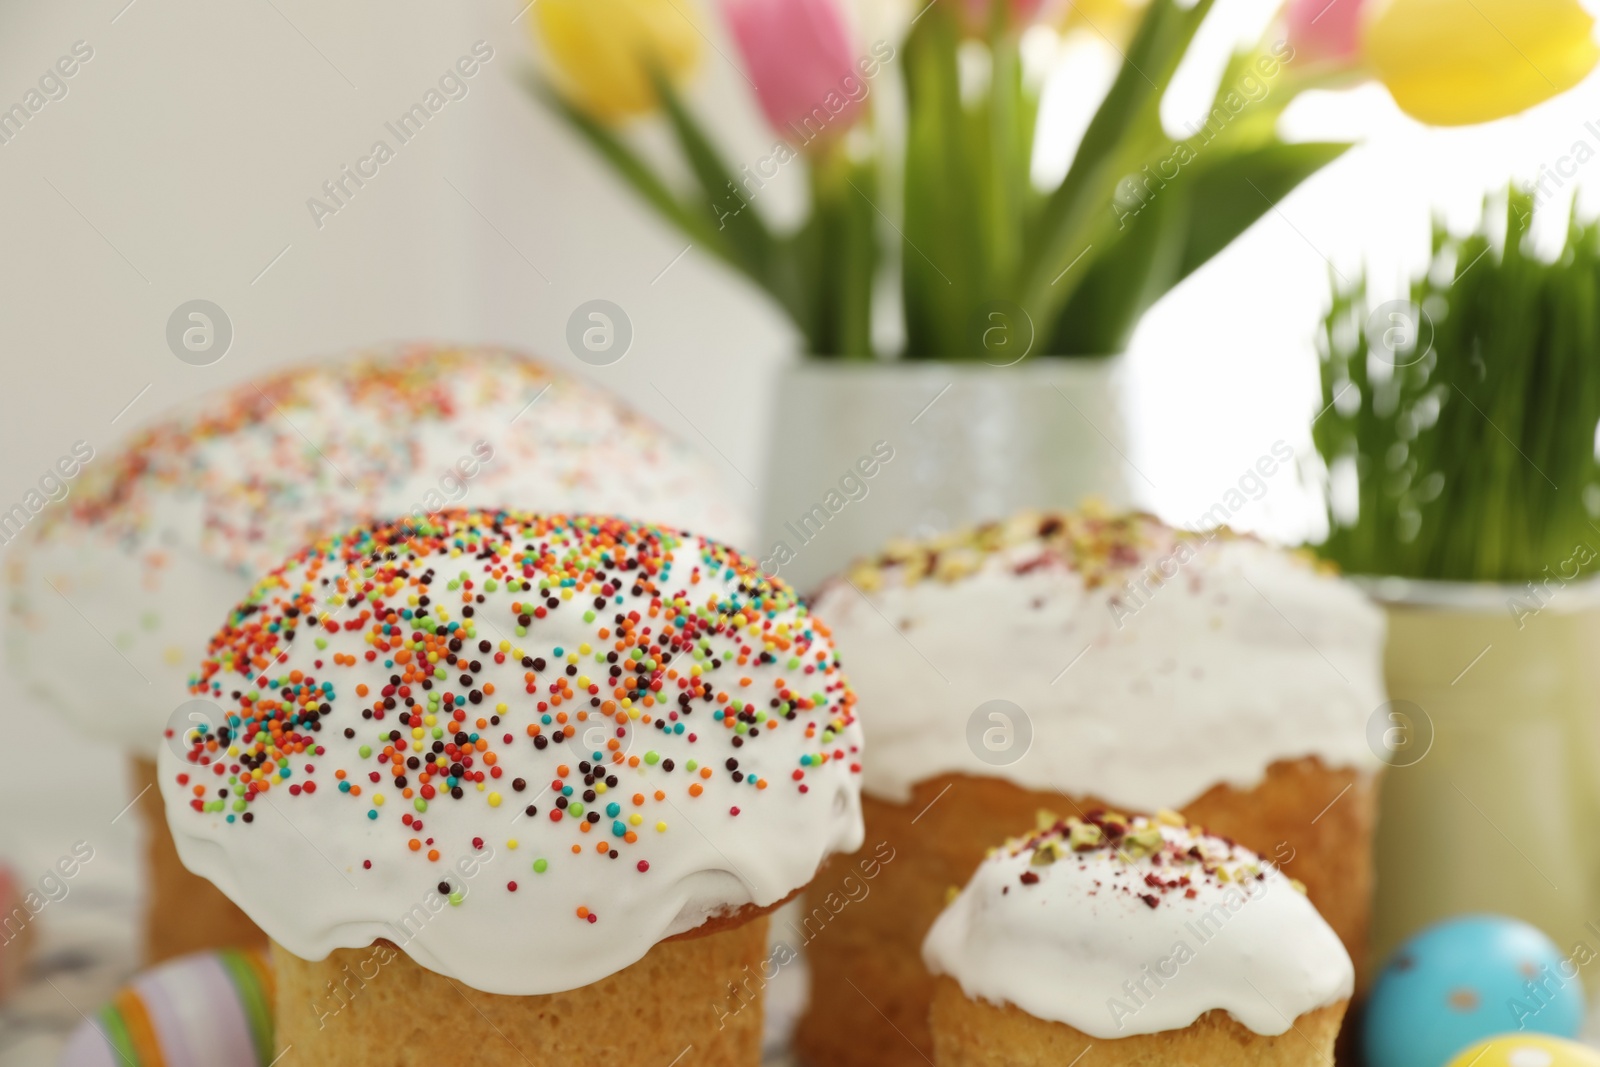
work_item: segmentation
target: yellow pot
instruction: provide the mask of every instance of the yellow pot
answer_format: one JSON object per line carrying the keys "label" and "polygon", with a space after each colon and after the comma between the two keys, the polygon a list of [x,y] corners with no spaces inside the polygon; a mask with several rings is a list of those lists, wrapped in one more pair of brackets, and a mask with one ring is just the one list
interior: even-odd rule
{"label": "yellow pot", "polygon": [[[1401,941],[1437,920],[1465,913],[1488,912],[1520,917],[1547,932],[1568,953],[1583,944],[1600,953],[1600,584],[1549,584],[1535,590],[1514,586],[1383,582],[1375,588],[1390,617],[1385,669],[1392,705],[1375,720],[1372,736],[1398,744],[1382,786],[1376,848],[1377,890],[1373,958],[1381,962]],[[1587,983],[1595,987],[1600,967],[1584,967]]]}

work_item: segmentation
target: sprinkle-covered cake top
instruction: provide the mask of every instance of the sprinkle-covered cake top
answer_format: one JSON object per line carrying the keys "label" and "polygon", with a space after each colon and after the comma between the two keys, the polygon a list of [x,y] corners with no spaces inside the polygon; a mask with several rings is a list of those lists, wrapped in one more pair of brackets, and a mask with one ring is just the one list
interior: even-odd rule
{"label": "sprinkle-covered cake top", "polygon": [[259,576],[319,534],[378,519],[427,515],[449,507],[521,507],[550,512],[621,515],[737,541],[744,536],[742,516],[724,495],[722,478],[682,443],[601,390],[506,349],[412,346],[295,368],[200,398],[145,429],[119,450],[103,448],[86,462],[65,500],[42,511],[7,554],[15,661],[24,677],[90,734],[153,756],[162,726],[215,625]]}
{"label": "sprinkle-covered cake top", "polygon": [[1182,1029],[1210,1010],[1225,1010],[1249,1029],[1264,1035],[1282,1034],[1299,1015],[1347,999],[1353,990],[1353,965],[1339,940],[1307,899],[1301,886],[1245,847],[1190,826],[1174,812],[1151,817],[1096,810],[1065,819],[1041,814],[1039,831],[994,849],[936,922],[923,947],[929,968],[958,980],[968,997],[1017,1006],[1037,1017],[1066,1023],[1101,1040]]}
{"label": "sprinkle-covered cake top", "polygon": [[[552,464],[551,479],[576,484],[614,475],[607,467],[636,465],[645,471],[662,466],[662,453],[682,451],[670,437],[611,398],[516,352],[494,349],[419,346],[289,369],[234,388],[142,430],[113,456],[87,466],[84,479],[63,509],[45,513],[47,525],[67,521],[134,536],[159,518],[173,491],[202,498],[207,530],[238,550],[263,540],[271,561],[250,558],[257,573],[288,551],[277,531],[288,519],[291,526],[326,494],[372,503],[420,473],[437,483],[460,457],[432,448],[437,428],[464,422],[470,438],[451,437],[460,452],[473,437],[489,443],[482,471],[463,480],[500,479],[492,452],[501,451],[501,467],[528,460]],[[424,508],[431,511],[452,502],[448,485],[438,502]]]}
{"label": "sprinkle-covered cake top", "polygon": [[[306,958],[388,937],[427,966],[489,992],[530,994],[584,986],[637,960],[657,941],[742,904],[771,905],[808,882],[827,854],[860,846],[860,739],[853,698],[823,625],[752,561],[714,541],[619,519],[452,511],[421,521],[365,527],[317,542],[262,579],[214,640],[190,691],[212,706],[174,729],[160,764],[170,823],[185,863],[216,882],[277,941]],[[403,918],[432,893],[440,904],[423,928],[409,933]]]}
{"label": "sprinkle-covered cake top", "polygon": [[[372,354],[359,356],[347,363],[287,370],[227,392],[187,416],[159,422],[139,432],[112,458],[92,474],[68,510],[73,521],[92,524],[122,524],[131,529],[145,520],[153,489],[208,481],[207,446],[265,424],[280,423],[289,411],[319,408],[333,399],[348,410],[353,423],[361,411],[399,435],[408,427],[455,418],[486,392],[514,395],[550,384],[551,374],[540,364],[508,353],[429,348],[412,350],[396,357]],[[288,447],[267,449],[258,454],[259,464],[245,471],[218,472],[246,512],[280,506],[294,474],[316,478],[347,476],[356,491],[382,476],[390,464],[382,456],[349,450],[350,464],[315,472],[316,448],[297,448],[285,437]]]}

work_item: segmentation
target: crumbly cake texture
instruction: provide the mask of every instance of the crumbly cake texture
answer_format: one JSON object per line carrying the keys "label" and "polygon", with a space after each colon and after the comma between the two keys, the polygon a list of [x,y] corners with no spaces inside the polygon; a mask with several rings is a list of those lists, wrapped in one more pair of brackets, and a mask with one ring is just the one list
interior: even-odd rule
{"label": "crumbly cake texture", "polygon": [[994,1004],[1013,1004],[1033,1016],[1109,1041],[1186,1029],[1211,1010],[1222,1010],[1255,1034],[1279,1037],[1292,1029],[1294,1018],[1347,1001],[1353,993],[1354,968],[1338,938],[1306,898],[1303,886],[1240,844],[1190,825],[1175,811],[1148,816],[1093,810],[1063,819],[1040,812],[1039,829],[993,850],[933,924],[921,951],[930,971],[954,978],[968,996]]}
{"label": "crumbly cake texture", "polygon": [[739,545],[746,536],[742,514],[724,497],[721,474],[675,438],[601,390],[509,350],[422,345],[395,348],[288,370],[197,399],[86,463],[64,500],[45,509],[8,551],[10,657],[19,676],[89,735],[151,758],[187,677],[214,629],[258,577],[316,536],[364,522],[469,505],[617,515],[689,529]]}
{"label": "crumbly cake texture", "polygon": [[[997,840],[1029,832],[1040,809],[1081,813],[1111,806],[1101,797],[1024,789],[1000,778],[944,775],[920,783],[906,805],[863,797],[868,834],[862,851],[829,864],[805,894],[804,941],[813,976],[811,1000],[795,1039],[806,1061],[855,1067],[919,1067],[935,1055],[928,1019],[936,981],[922,961],[921,943],[948,901],[949,887],[965,885]],[[1181,810],[1188,820],[1255,849],[1307,886],[1309,896],[1355,956],[1365,946],[1372,876],[1369,842],[1376,808],[1372,779],[1348,769],[1329,769],[1312,758],[1273,765],[1260,785],[1247,791],[1220,784]],[[865,892],[850,877],[875,857]],[[829,899],[852,901],[836,911],[824,906]],[[874,850],[889,845],[887,862]],[[851,983],[870,992],[870,1002]]]}
{"label": "crumbly cake texture", "polygon": [[209,881],[187,870],[179,857],[168,825],[154,760],[130,759],[132,786],[137,797],[135,810],[145,837],[145,866],[141,958],[146,966],[209,949],[242,948],[264,949],[268,939],[254,923]]}
{"label": "crumbly cake texture", "polygon": [[325,1067],[370,1067],[379,1048],[383,1063],[395,1067],[433,1067],[439,1063],[468,1062],[475,1067],[555,1067],[579,1063],[711,1067],[756,1067],[760,1062],[763,1010],[761,971],[766,950],[767,919],[760,917],[713,934],[662,942],[636,963],[583,989],[546,995],[511,997],[488,994],[420,967],[387,941],[362,949],[339,949],[322,961],[308,962],[278,946],[273,953],[278,972],[277,1046]]}
{"label": "crumbly cake texture", "polygon": [[1296,1019],[1292,1029],[1275,1037],[1257,1034],[1221,1011],[1211,1011],[1183,1030],[1109,1040],[1095,1038],[1063,1023],[1038,1019],[1011,1005],[996,1005],[967,997],[953,979],[938,978],[932,1006],[933,1062],[940,1067],[1056,1067],[1082,1060],[1109,1067],[1321,1067],[1334,1062],[1333,1050],[1346,1008],[1342,1003],[1315,1010]]}
{"label": "crumbly cake texture", "polygon": [[35,936],[32,914],[25,900],[26,894],[9,869],[0,865],[0,1002],[20,986],[31,961]]}
{"label": "crumbly cake texture", "polygon": [[658,942],[744,908],[772,906],[809,882],[828,855],[860,847],[860,735],[854,700],[822,623],[752,561],[714,541],[622,519],[499,512],[447,512],[428,520],[363,527],[317,542],[262,579],[214,640],[190,692],[216,704],[215,720],[183,731],[160,756],[161,787],[180,856],[241,906],[277,942],[307,961],[388,938],[420,964],[485,992],[523,996],[581,988],[637,962]]}

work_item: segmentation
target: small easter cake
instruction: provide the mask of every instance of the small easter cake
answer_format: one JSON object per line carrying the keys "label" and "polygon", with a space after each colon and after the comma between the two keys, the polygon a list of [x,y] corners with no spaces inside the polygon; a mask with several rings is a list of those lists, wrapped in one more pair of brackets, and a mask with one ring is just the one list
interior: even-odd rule
{"label": "small easter cake", "polygon": [[[863,785],[868,840],[892,842],[896,853],[865,901],[841,913],[809,951],[813,994],[796,1039],[808,1060],[844,1067],[920,1067],[931,1050],[926,1018],[934,984],[920,963],[919,946],[940,909],[942,887],[966,882],[992,843],[1029,830],[1038,809],[1173,811],[1268,856],[1299,882],[1360,967],[1369,929],[1378,757],[1369,746],[1366,724],[1385,702],[1382,668],[1384,616],[1359,589],[1303,555],[1225,530],[1177,530],[1146,514],[1084,511],[1032,514],[923,541],[899,543],[827,583],[816,598],[862,701],[869,758]],[[851,863],[835,864],[808,892],[808,907],[836,892]],[[880,991],[869,1004],[850,984]]]}
{"label": "small easter cake", "polygon": [[922,948],[926,965],[938,976],[930,1021],[938,1067],[1036,1067],[1072,1063],[1092,1046],[1094,1064],[1124,1067],[1285,1067],[1329,1063],[1354,982],[1353,965],[1341,942],[1294,881],[1240,845],[1190,826],[1175,813],[1130,817],[1103,811],[1059,821],[1041,815],[1042,830],[995,850],[937,919]]}

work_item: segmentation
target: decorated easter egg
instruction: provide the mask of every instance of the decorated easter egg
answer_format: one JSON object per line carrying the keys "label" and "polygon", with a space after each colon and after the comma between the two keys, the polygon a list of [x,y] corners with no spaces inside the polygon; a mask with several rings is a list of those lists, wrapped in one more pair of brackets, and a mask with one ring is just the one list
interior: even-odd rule
{"label": "decorated easter egg", "polygon": [[1495,1038],[1466,1050],[1450,1062],[1449,1067],[1600,1067],[1600,1051],[1564,1040],[1525,1034],[1513,1034]]}
{"label": "decorated easter egg", "polygon": [[1363,1044],[1370,1067],[1445,1067],[1464,1048],[1499,1034],[1546,1034],[1561,1038],[1575,1038],[1582,1024],[1584,1000],[1580,970],[1595,954],[1581,945],[1571,957],[1564,955],[1550,938],[1531,925],[1508,917],[1482,915],[1456,918],[1433,925],[1405,942],[1392,956],[1374,984],[1367,1009]]}
{"label": "decorated easter egg", "polygon": [[273,1059],[272,976],[268,961],[260,951],[231,949],[198,953],[172,960],[139,974],[72,1034],[59,1062],[60,1067],[150,1067],[174,1064],[203,1064],[233,1067],[266,1067]]}

